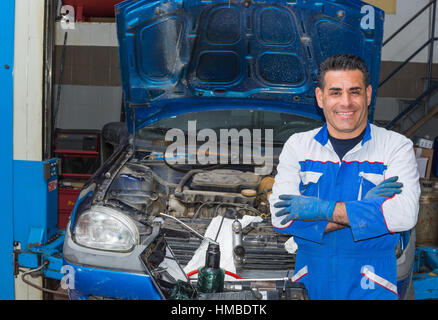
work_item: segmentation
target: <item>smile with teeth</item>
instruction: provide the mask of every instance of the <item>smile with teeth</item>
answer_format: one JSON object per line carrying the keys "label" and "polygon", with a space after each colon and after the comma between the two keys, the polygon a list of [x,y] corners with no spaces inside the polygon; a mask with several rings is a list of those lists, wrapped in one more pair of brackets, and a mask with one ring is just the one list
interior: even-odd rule
{"label": "smile with teeth", "polygon": [[354,112],[352,111],[348,112],[337,112],[335,113],[341,116],[349,116],[353,115]]}

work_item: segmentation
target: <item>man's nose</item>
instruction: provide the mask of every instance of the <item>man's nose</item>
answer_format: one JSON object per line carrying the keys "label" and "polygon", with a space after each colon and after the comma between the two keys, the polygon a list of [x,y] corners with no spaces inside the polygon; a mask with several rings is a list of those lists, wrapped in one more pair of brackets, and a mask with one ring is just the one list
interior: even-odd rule
{"label": "man's nose", "polygon": [[348,92],[344,92],[341,97],[341,106],[345,106],[346,107],[350,106],[351,102],[351,97],[349,93]]}

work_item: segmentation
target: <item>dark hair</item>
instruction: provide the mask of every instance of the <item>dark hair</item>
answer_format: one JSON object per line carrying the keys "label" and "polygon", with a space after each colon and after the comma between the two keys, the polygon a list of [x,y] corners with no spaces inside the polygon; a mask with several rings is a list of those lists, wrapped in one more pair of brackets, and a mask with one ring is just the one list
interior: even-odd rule
{"label": "dark hair", "polygon": [[325,75],[328,71],[351,70],[360,70],[363,74],[364,83],[366,88],[370,83],[370,76],[368,68],[364,60],[357,56],[346,54],[340,55],[332,56],[323,61],[319,66],[318,75],[318,82],[317,86],[321,89],[323,89],[325,84]]}

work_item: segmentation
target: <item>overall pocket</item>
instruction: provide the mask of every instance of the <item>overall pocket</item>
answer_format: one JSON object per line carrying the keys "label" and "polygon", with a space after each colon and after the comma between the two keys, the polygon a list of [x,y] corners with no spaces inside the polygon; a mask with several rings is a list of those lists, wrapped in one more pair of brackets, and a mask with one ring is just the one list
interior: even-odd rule
{"label": "overall pocket", "polygon": [[359,174],[360,180],[360,185],[359,189],[358,200],[362,200],[365,196],[369,190],[380,184],[384,179],[384,175],[382,174],[360,172]]}
{"label": "overall pocket", "polygon": [[300,186],[300,191],[302,195],[309,196],[319,197],[319,179],[320,179],[322,175],[323,174],[319,172],[307,171],[303,171],[299,173],[301,181]]}

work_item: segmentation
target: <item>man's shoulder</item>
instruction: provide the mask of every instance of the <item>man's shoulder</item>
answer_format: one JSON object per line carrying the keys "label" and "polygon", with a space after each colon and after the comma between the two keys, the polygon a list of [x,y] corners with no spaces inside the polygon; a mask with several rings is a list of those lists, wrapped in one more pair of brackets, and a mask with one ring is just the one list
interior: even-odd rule
{"label": "man's shoulder", "polygon": [[403,143],[409,142],[410,140],[405,136],[397,132],[372,124],[370,124],[371,130],[371,136],[379,142],[388,141],[388,140],[393,142],[394,144],[398,142]]}
{"label": "man's shoulder", "polygon": [[303,142],[307,143],[315,138],[315,137],[321,129],[323,127],[319,127],[311,130],[299,132],[292,134],[289,138],[286,143],[296,143]]}
{"label": "man's shoulder", "polygon": [[371,125],[371,132],[373,149],[379,154],[384,155],[384,154],[388,155],[390,154],[394,155],[399,153],[400,150],[408,150],[412,149],[413,145],[411,140],[405,136],[397,132],[373,125]]}

